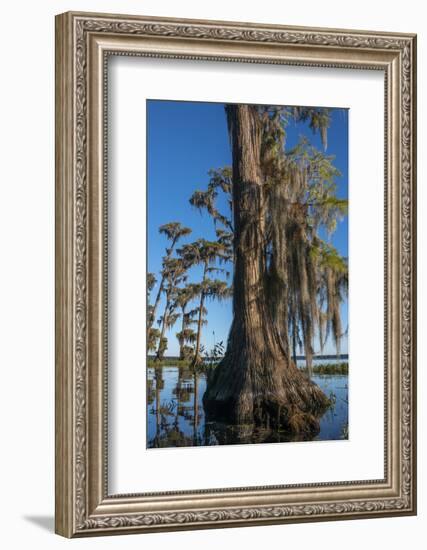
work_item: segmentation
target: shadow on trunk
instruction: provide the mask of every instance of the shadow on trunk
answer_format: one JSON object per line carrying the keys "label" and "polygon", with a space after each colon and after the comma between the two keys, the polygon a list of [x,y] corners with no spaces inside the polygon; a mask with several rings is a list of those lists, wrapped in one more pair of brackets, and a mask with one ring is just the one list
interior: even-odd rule
{"label": "shadow on trunk", "polygon": [[208,420],[221,420],[233,425],[280,429],[289,433],[312,437],[320,431],[319,419],[329,405],[329,401],[317,385],[296,367],[285,348],[268,306],[269,301],[265,286],[267,269],[265,255],[266,229],[266,200],[260,161],[262,133],[262,125],[255,106],[247,105],[227,105],[226,110],[232,148],[233,168],[233,184],[232,193],[234,224],[233,320],[224,359],[210,374],[203,402]]}

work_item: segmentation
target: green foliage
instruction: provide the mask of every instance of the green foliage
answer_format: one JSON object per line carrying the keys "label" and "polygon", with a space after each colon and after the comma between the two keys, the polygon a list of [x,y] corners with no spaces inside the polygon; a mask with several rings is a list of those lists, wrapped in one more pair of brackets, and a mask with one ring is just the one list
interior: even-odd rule
{"label": "green foliage", "polygon": [[149,294],[153,289],[157,281],[156,278],[153,273],[147,273],[147,292],[149,297]]}
{"label": "green foliage", "polygon": [[230,256],[226,246],[218,241],[211,241],[201,238],[194,242],[183,246],[177,252],[182,259],[185,265],[190,266],[199,265],[201,264],[211,266],[211,271],[215,271],[219,272],[222,270],[215,266],[216,262],[219,261],[220,263],[225,262],[230,260]]}
{"label": "green foliage", "polygon": [[[305,137],[293,149],[285,151],[283,136],[278,135],[271,120],[278,120],[270,112],[268,122],[265,126],[263,172],[266,176],[266,191],[268,198],[267,215],[269,241],[267,245],[268,263],[267,286],[272,313],[287,348],[291,348],[295,357],[297,347],[303,347],[306,358],[308,372],[312,374],[313,340],[317,330],[322,347],[331,331],[338,351],[342,334],[340,312],[340,305],[344,296],[347,280],[347,264],[345,259],[340,257],[337,251],[320,238],[319,231],[324,228],[330,235],[336,229],[337,223],[347,212],[347,200],[337,197],[336,178],[341,175],[333,164],[334,158],[314,148]],[[326,131],[329,125],[330,114],[328,109],[295,108],[292,113],[295,120],[308,121],[312,130],[320,132],[323,143],[326,149]],[[266,151],[272,138],[280,143],[280,147]],[[283,125],[283,114],[279,121]]]}
{"label": "green foliage", "polygon": [[[313,374],[320,375],[348,375],[348,363],[339,363],[335,364],[327,364],[317,365],[313,367]],[[301,370],[306,370],[305,368]]]}
{"label": "green foliage", "polygon": [[215,343],[214,347],[209,351],[204,348],[200,351],[204,356],[204,366],[213,366],[217,364],[224,355],[225,349],[223,341]]}
{"label": "green foliage", "polygon": [[[147,330],[149,330],[153,325],[156,319],[157,313],[157,309],[159,305],[162,294],[166,291],[165,287],[167,279],[170,279],[173,266],[173,258],[172,256],[176,245],[181,237],[191,234],[191,229],[183,226],[178,222],[172,222],[161,226],[160,225],[159,232],[166,235],[166,236],[170,241],[170,246],[166,248],[166,254],[163,259],[160,284],[154,303],[149,305],[147,319]],[[148,272],[147,279],[147,300],[150,300],[150,293],[156,282],[155,276]],[[185,268],[185,266],[180,266],[180,268]],[[163,316],[165,318],[165,312]]]}
{"label": "green foliage", "polygon": [[160,361],[162,361],[165,353],[168,348],[168,341],[166,337],[161,337],[163,338],[160,338],[159,344],[157,352],[157,356]]}
{"label": "green foliage", "polygon": [[[188,362],[192,361],[191,360],[194,355],[194,346],[184,345],[182,349],[183,360]],[[195,332],[194,335],[195,337]]]}
{"label": "green foliage", "polygon": [[[334,163],[334,157],[325,153],[327,145],[327,130],[330,124],[330,110],[325,108],[258,106],[257,110],[262,128],[261,165],[266,197],[265,211],[266,231],[265,254],[267,261],[266,286],[271,312],[286,347],[295,355],[297,348],[303,349],[307,359],[307,369],[312,373],[313,339],[317,331],[322,347],[331,333],[338,352],[343,331],[341,325],[340,306],[348,291],[348,263],[332,245],[319,236],[324,229],[329,236],[336,230],[337,224],[347,214],[348,200],[337,196],[336,179],[341,176]],[[196,190],[190,198],[190,204],[202,213],[207,212],[214,224],[217,240],[211,241],[200,238],[175,250],[178,240],[190,234],[191,230],[176,222],[162,225],[159,230],[171,241],[163,261],[159,293],[166,297],[166,306],[163,316],[158,320],[162,330],[158,340],[160,350],[164,328],[171,328],[181,317],[181,329],[176,335],[180,345],[181,358],[187,357],[190,352],[197,358],[202,347],[200,340],[207,313],[205,302],[210,299],[223,300],[232,296],[232,287],[221,278],[230,276],[223,265],[233,260],[233,239],[232,168],[227,166],[209,171],[209,182],[205,190]],[[325,150],[321,152],[304,137],[291,149],[286,150],[286,128],[291,121],[306,122],[313,131],[319,133]],[[203,266],[203,276],[199,282],[187,284],[188,273],[195,266]],[[155,287],[155,277],[150,273],[147,279],[148,293]],[[152,325],[156,313],[150,305],[148,315]],[[220,209],[218,205],[225,202],[229,209]]]}
{"label": "green foliage", "polygon": [[150,353],[150,351],[152,352],[156,350],[158,341],[160,337],[160,331],[156,328],[149,328],[147,332],[147,348]]}
{"label": "green foliage", "polygon": [[231,219],[231,201],[228,201],[230,209],[229,213],[223,214],[216,208],[216,201],[221,191],[227,195],[231,195],[232,183],[232,172],[230,167],[226,167],[209,171],[210,180],[206,191],[196,190],[190,198],[190,204],[201,211],[206,210],[213,219],[215,224],[219,223],[228,230],[232,231],[233,229]]}
{"label": "green foliage", "polygon": [[297,121],[309,121],[309,125],[314,134],[317,130],[320,134],[325,151],[327,147],[327,130],[330,124],[330,109],[324,108],[302,107],[294,107],[294,116]]}
{"label": "green foliage", "polygon": [[171,366],[179,368],[188,368],[190,364],[190,360],[182,360],[170,357],[164,357],[160,360],[157,358],[149,357],[147,361],[147,367],[152,368],[158,369],[156,368],[167,366]]}
{"label": "green foliage", "polygon": [[218,266],[230,260],[230,251],[227,245],[219,241],[211,241],[201,238],[192,243],[184,245],[177,252],[186,268],[199,265],[203,266],[203,273],[202,280],[196,284],[188,285],[193,297],[197,296],[199,301],[197,314],[197,326],[196,339],[194,351],[194,363],[200,362],[200,351],[202,327],[206,322],[206,310],[204,304],[207,299],[223,300],[230,296],[230,290],[226,282],[219,279],[213,279],[208,276],[212,274],[221,274],[225,272],[224,268]]}
{"label": "green foliage", "polygon": [[191,229],[183,226],[180,222],[170,222],[159,227],[159,232],[165,234],[168,239],[173,243],[177,241],[181,237],[191,234]]}
{"label": "green foliage", "polygon": [[194,355],[194,347],[197,337],[196,332],[190,327],[198,322],[195,319],[199,312],[199,308],[194,308],[187,312],[188,305],[199,296],[200,292],[199,285],[192,283],[182,288],[179,288],[175,299],[177,304],[181,309],[182,320],[181,331],[176,334],[180,347],[180,359],[188,359],[190,355]]}

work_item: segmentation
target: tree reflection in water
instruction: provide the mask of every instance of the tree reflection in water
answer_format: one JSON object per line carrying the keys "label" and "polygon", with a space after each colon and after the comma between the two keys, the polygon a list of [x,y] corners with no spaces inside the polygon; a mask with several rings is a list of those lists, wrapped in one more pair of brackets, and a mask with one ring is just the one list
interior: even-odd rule
{"label": "tree reflection in water", "polygon": [[[257,427],[248,424],[237,426],[232,426],[217,422],[206,421],[202,400],[206,387],[206,373],[197,369],[166,366],[148,369],[147,388],[148,434],[148,448],[225,445],[256,443],[274,443],[303,440],[282,431]],[[326,412],[321,421],[321,432],[313,439],[326,440],[348,438],[348,399],[347,376],[339,375],[315,376],[315,381],[327,395],[334,394],[335,402],[333,409]]]}

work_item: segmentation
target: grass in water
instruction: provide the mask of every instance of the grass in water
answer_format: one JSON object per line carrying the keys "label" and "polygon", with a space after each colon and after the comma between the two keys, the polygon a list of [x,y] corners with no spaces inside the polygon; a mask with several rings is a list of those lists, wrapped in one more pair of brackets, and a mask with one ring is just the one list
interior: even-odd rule
{"label": "grass in water", "polygon": [[[313,373],[319,375],[348,375],[348,363],[338,363],[336,364],[324,364],[313,366]],[[301,370],[306,371],[306,368],[302,368]]]}
{"label": "grass in water", "polygon": [[[313,366],[313,374],[320,375],[348,375],[348,363],[339,363],[335,364],[329,363],[318,365]],[[148,367],[151,368],[167,367],[168,366],[180,368],[189,368],[191,365],[191,361],[172,358],[165,358],[160,361],[153,358],[148,358]],[[202,364],[198,367],[215,367],[211,362],[207,365]],[[306,373],[306,368],[304,367],[300,369]]]}

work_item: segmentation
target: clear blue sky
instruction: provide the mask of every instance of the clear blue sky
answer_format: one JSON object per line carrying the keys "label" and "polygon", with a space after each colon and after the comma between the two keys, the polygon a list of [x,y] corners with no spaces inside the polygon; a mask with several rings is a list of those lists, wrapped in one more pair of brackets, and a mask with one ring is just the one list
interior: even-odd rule
{"label": "clear blue sky", "polygon": [[[167,241],[165,237],[158,233],[159,226],[176,220],[192,229],[192,234],[181,242],[191,242],[201,237],[212,240],[216,238],[212,220],[206,212],[202,214],[189,204],[189,198],[196,189],[205,190],[209,181],[208,169],[231,165],[231,156],[223,103],[207,103],[149,100],[147,104],[148,208],[148,270],[156,275],[158,280]],[[348,110],[338,109],[332,111],[331,125],[328,131],[328,146],[327,153],[336,157],[334,163],[342,175],[337,181],[339,197],[348,198]],[[215,342],[223,340],[225,346],[232,317],[231,299],[223,303],[213,302],[208,303],[208,324],[203,327],[202,343],[210,350]],[[313,145],[322,148],[320,137],[309,129],[307,124],[291,122],[287,128],[287,146],[291,147],[297,143],[301,135],[307,136]],[[348,221],[346,216],[330,240],[343,256],[348,256]],[[179,355],[179,346],[175,335],[180,329],[180,319],[174,328],[166,334],[168,341],[167,355]],[[192,268],[188,281],[200,282],[200,269]],[[346,302],[342,307],[343,328],[347,328],[348,306]],[[328,340],[324,353],[335,353],[332,342]],[[347,337],[342,340],[342,353],[347,353]],[[164,301],[159,308],[159,314],[163,313]],[[157,294],[158,282],[151,295]],[[315,352],[319,348],[315,341]]]}

